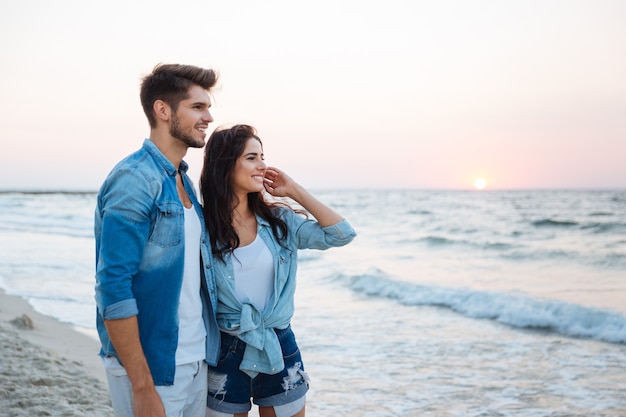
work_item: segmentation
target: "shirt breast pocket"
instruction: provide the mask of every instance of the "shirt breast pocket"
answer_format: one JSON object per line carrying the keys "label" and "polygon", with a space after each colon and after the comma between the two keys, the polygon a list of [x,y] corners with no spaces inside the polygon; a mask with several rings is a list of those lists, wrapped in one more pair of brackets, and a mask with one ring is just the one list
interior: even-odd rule
{"label": "shirt breast pocket", "polygon": [[297,252],[283,247],[280,247],[277,254],[277,264],[275,264],[276,271],[278,275],[289,275],[291,269],[293,265],[295,260],[295,256],[297,256]]}
{"label": "shirt breast pocket", "polygon": [[172,202],[162,202],[157,204],[157,210],[156,217],[148,243],[154,244],[160,247],[169,247],[178,245],[182,243],[184,223],[184,217],[183,209],[179,204]]}

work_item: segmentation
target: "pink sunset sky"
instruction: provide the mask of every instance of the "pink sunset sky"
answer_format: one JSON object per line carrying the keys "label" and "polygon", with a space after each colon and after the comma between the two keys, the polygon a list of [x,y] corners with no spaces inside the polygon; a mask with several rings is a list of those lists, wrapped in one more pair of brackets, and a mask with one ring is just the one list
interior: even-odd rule
{"label": "pink sunset sky", "polygon": [[[96,190],[115,162],[140,147],[149,130],[138,99],[139,79],[160,62],[184,63],[216,68],[222,76],[214,93],[213,124],[248,123],[256,126],[265,144],[266,162],[281,168],[304,185],[314,188],[415,188],[470,189],[478,176],[485,179],[488,189],[550,188],[626,188],[626,2],[620,0],[336,1],[134,1],[33,0],[0,4],[0,127],[0,189]],[[196,180],[202,165],[202,150],[190,150],[187,159]]]}

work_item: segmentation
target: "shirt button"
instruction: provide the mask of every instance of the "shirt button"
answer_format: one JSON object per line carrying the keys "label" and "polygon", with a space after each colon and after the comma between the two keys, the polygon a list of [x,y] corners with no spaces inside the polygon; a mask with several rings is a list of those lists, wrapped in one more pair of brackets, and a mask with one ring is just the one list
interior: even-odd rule
{"label": "shirt button", "polygon": [[255,364],[252,366],[255,368],[258,366]]}

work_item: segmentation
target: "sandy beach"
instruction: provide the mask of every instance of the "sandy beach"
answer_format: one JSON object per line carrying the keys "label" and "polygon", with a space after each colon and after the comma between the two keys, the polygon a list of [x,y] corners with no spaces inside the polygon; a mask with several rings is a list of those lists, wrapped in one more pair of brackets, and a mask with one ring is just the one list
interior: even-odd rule
{"label": "sandy beach", "polygon": [[0,290],[0,392],[0,416],[113,416],[108,395],[104,371],[97,353],[99,345],[93,338],[74,329],[73,327],[37,313],[22,298],[11,296]]}

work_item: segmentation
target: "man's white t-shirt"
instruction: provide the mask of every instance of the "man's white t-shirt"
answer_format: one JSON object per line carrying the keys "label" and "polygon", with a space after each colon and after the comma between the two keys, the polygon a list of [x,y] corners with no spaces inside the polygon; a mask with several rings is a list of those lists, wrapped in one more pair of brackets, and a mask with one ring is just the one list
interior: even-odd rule
{"label": "man's white t-shirt", "polygon": [[204,360],[206,356],[205,350],[206,330],[202,315],[203,308],[200,293],[201,289],[200,260],[200,246],[202,225],[194,207],[188,208],[184,207],[184,220],[185,252],[183,280],[178,309],[179,324],[178,345],[176,353],[176,364],[179,365]]}

